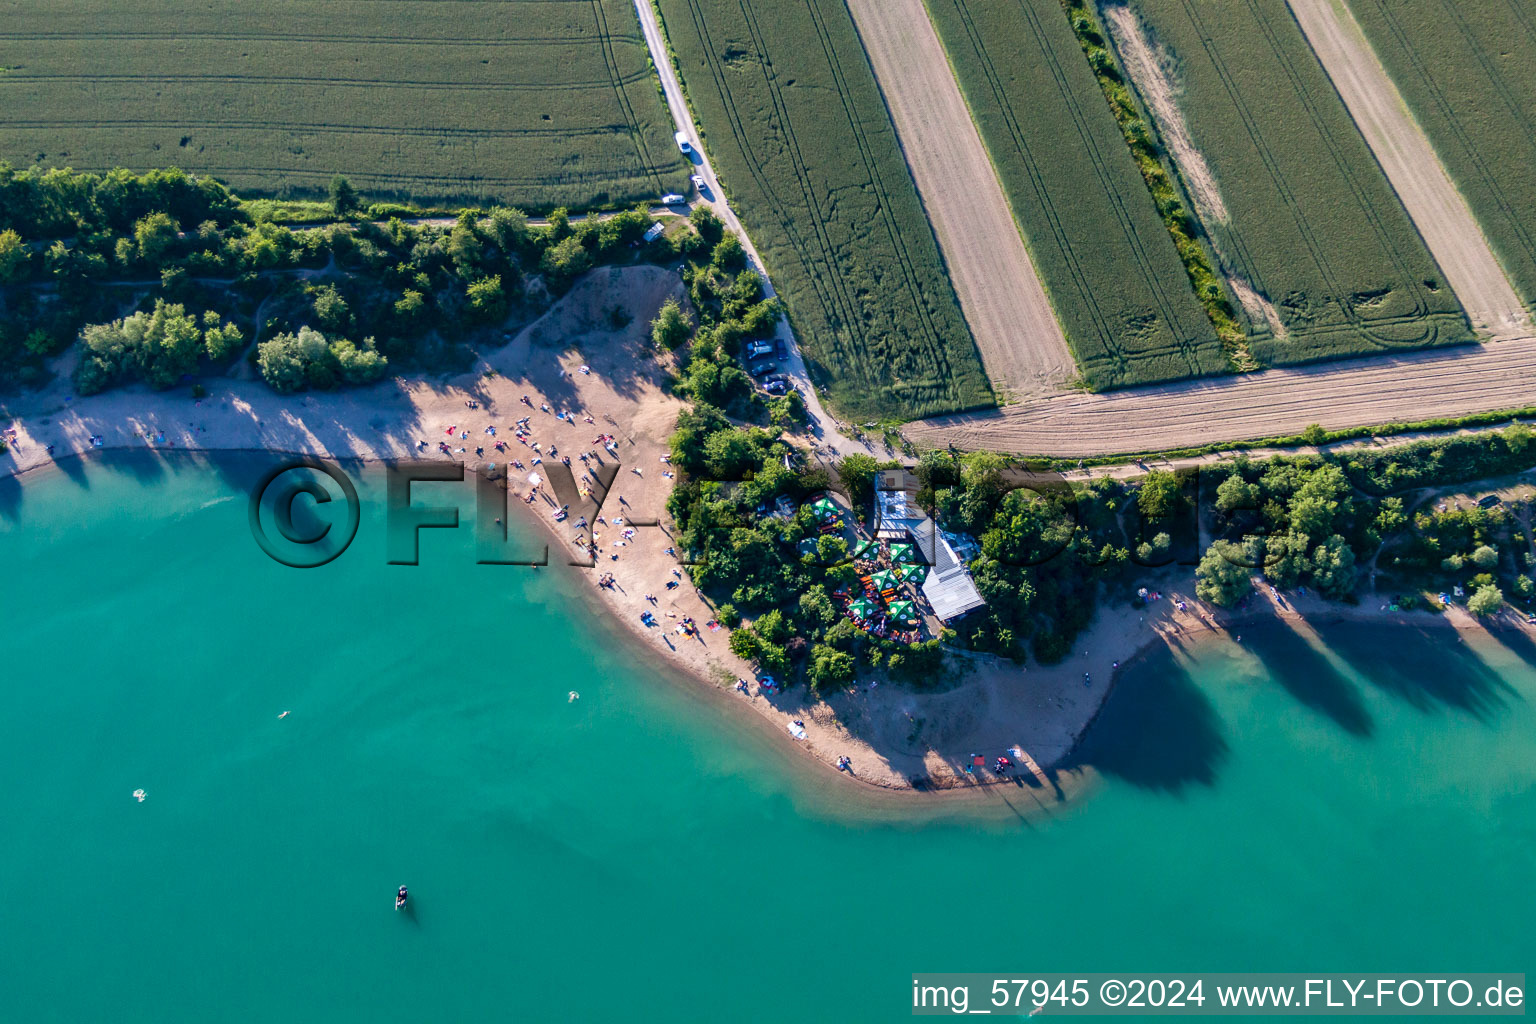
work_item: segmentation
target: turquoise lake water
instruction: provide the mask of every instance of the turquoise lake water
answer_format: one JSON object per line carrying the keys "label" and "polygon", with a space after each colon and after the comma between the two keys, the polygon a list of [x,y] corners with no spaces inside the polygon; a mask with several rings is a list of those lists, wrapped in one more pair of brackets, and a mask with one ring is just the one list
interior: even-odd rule
{"label": "turquoise lake water", "polygon": [[[387,566],[379,486],[365,486],[361,528],[351,550],[319,570],[286,569],[261,554],[247,529],[247,490],[265,464],[247,459],[214,469],[141,458],[80,465],[0,487],[0,573],[7,605],[0,650],[7,713],[0,720],[5,812],[0,832],[0,983],[8,1022],[56,1021],[891,1020],[907,1017],[911,971],[1526,971],[1536,952],[1536,649],[1512,639],[1461,645],[1445,634],[1355,628],[1308,639],[1283,628],[1146,659],[1120,686],[1082,752],[1102,776],[1065,807],[1017,816],[1051,795],[1024,788],[944,813],[880,805],[838,813],[849,786],[816,771],[688,684],[654,676],[591,613],[565,572],[476,565],[468,530],[424,534],[420,567]],[[409,883],[414,912],[393,912],[392,893]]]}

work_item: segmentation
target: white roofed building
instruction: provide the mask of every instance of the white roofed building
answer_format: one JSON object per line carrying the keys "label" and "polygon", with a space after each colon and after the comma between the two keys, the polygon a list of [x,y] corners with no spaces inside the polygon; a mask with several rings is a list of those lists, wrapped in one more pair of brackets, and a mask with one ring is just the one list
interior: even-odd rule
{"label": "white roofed building", "polygon": [[942,622],[947,623],[985,605],[985,601],[977,590],[965,560],[955,551],[957,546],[968,549],[968,557],[973,557],[978,548],[970,538],[941,531],[914,501],[917,480],[903,470],[886,470],[877,474],[875,495],[876,537],[882,540],[911,540],[924,560],[930,565],[930,570],[921,588],[935,615]]}

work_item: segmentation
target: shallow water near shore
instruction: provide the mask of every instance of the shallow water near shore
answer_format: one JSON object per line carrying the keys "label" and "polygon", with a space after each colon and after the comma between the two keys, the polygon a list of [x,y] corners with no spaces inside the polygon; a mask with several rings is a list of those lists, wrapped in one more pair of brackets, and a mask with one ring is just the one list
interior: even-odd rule
{"label": "shallow water near shore", "polygon": [[[9,605],[0,647],[7,713],[0,721],[6,823],[0,834],[0,970],[8,1019],[20,1021],[889,1020],[909,1014],[911,971],[1319,970],[1528,970],[1536,952],[1529,881],[1536,873],[1536,649],[1514,636],[1458,641],[1452,631],[1337,626],[1316,634],[1282,625],[1142,658],[1124,678],[1076,758],[1099,780],[1063,806],[1046,790],[1009,787],[961,804],[870,799],[688,682],[663,679],[639,661],[645,650],[594,619],[573,572],[475,565],[471,488],[420,493],[463,506],[465,528],[422,532],[420,566],[387,565],[379,486],[365,484],[358,540],[327,567],[293,570],[266,558],[249,535],[246,491],[269,460],[163,461],[148,456],[78,462],[0,486],[0,571]],[[412,888],[410,912],[390,909],[399,883]]]}

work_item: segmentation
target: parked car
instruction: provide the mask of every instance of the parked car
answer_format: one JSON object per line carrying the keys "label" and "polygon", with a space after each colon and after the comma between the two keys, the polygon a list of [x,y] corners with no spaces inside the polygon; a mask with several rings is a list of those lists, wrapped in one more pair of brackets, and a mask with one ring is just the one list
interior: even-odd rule
{"label": "parked car", "polygon": [[768,359],[750,364],[748,368],[749,373],[754,377],[762,377],[772,372],[776,369],[776,364]]}
{"label": "parked car", "polygon": [[774,347],[766,341],[752,341],[747,348],[747,356],[750,360],[771,355],[774,351]]}
{"label": "parked car", "polygon": [[763,386],[764,391],[771,395],[780,396],[786,394],[788,390],[788,386],[787,382],[780,380],[774,380],[766,382]]}
{"label": "parked car", "polygon": [[686,204],[686,197],[680,194],[673,193],[667,194],[661,197],[661,203],[664,205],[681,205]]}
{"label": "parked car", "polygon": [[693,186],[702,194],[707,190],[707,184],[702,175],[695,174],[690,176],[690,180]]}
{"label": "parked car", "polygon": [[788,358],[787,344],[781,339],[775,339],[773,343],[775,358],[782,361]]}
{"label": "parked car", "polygon": [[675,141],[681,153],[685,154],[691,154],[692,150],[685,133],[681,131],[675,133]]}

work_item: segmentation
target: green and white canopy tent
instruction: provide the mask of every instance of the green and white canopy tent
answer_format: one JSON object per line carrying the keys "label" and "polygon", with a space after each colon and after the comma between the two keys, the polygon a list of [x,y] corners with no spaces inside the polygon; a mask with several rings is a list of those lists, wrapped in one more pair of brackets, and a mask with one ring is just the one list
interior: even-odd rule
{"label": "green and white canopy tent", "polygon": [[840,510],[837,505],[827,498],[821,498],[811,505],[812,511],[820,518],[824,520],[834,518],[840,514]]}
{"label": "green and white canopy tent", "polygon": [[879,605],[874,601],[862,597],[850,602],[848,607],[852,614],[861,619],[867,619],[878,613]]}
{"label": "green and white canopy tent", "polygon": [[917,619],[914,603],[909,600],[894,600],[889,603],[889,613],[892,618],[905,623],[915,623]]}
{"label": "green and white canopy tent", "polygon": [[916,561],[916,553],[914,547],[909,543],[897,542],[889,544],[889,551],[893,560],[902,563],[911,563]]}
{"label": "green and white canopy tent", "polygon": [[912,564],[914,565],[903,565],[896,567],[895,572],[903,582],[914,581],[920,584],[927,576],[927,566]]}
{"label": "green and white canopy tent", "polygon": [[899,579],[893,571],[886,570],[875,573],[871,577],[871,582],[877,590],[883,591],[897,587],[899,583]]}
{"label": "green and white canopy tent", "polygon": [[849,556],[856,559],[866,557],[877,548],[877,543],[871,539],[862,540]]}

